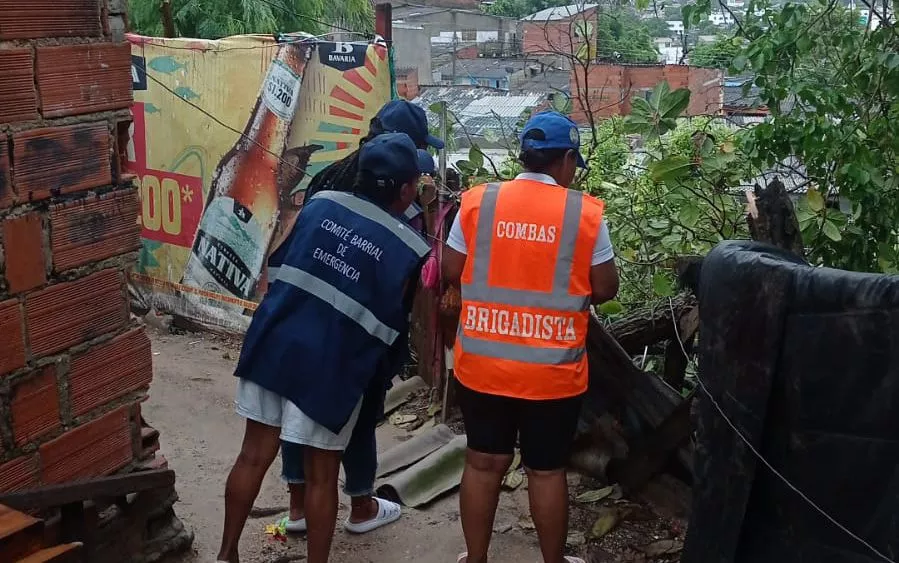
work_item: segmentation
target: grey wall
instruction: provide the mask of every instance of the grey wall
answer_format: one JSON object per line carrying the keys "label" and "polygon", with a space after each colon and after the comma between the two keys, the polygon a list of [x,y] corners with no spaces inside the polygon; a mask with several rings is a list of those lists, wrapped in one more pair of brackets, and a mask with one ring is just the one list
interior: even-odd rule
{"label": "grey wall", "polygon": [[432,83],[432,71],[431,48],[429,32],[425,29],[416,29],[408,27],[404,27],[399,24],[393,24],[393,39],[396,68],[416,68],[418,72],[419,85]]}

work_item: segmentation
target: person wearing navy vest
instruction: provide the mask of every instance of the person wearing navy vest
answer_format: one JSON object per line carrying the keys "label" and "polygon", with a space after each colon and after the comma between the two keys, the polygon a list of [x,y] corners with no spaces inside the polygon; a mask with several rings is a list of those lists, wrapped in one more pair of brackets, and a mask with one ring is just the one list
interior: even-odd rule
{"label": "person wearing navy vest", "polygon": [[304,446],[308,563],[327,563],[337,512],[337,482],[340,462],[358,416],[364,393],[384,362],[390,362],[394,343],[407,332],[418,272],[431,247],[401,217],[416,196],[420,171],[414,142],[404,133],[379,134],[359,150],[359,174],[353,192],[321,191],[307,201],[287,244],[281,264],[248,329],[235,373],[238,378],[237,412],[247,420],[243,445],[226,484],[226,513],[219,561],[237,563],[239,538],[266,472],[277,454],[281,440]]}

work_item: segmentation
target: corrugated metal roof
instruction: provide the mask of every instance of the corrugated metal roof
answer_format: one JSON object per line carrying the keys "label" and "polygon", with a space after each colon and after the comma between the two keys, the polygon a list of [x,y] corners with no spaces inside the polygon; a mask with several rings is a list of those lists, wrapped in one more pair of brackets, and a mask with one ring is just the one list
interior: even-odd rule
{"label": "corrugated metal roof", "polygon": [[546,98],[546,93],[526,92],[515,95],[491,88],[455,86],[453,87],[423,87],[421,94],[413,102],[425,109],[430,123],[434,124],[438,123],[438,116],[430,111],[430,106],[439,101],[446,101],[457,144],[461,146],[467,146],[469,136],[479,138],[480,144],[485,136],[497,139],[503,137],[515,137],[521,117],[528,111],[540,106]]}
{"label": "corrugated metal roof", "polygon": [[460,112],[467,117],[488,116],[513,117],[517,118],[521,116],[523,112],[540,104],[545,97],[544,95],[536,94],[531,94],[527,95],[506,96],[498,95],[489,95],[472,101]]}
{"label": "corrugated metal roof", "polygon": [[563,20],[594,8],[599,4],[570,4],[570,5],[548,8],[522,18],[523,21],[546,21]]}

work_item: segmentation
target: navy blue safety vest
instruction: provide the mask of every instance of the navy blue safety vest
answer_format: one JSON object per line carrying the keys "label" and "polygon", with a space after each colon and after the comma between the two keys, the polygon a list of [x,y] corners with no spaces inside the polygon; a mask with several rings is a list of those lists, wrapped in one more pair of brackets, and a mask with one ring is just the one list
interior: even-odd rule
{"label": "navy blue safety vest", "polygon": [[235,375],[254,382],[292,401],[309,417],[337,434],[341,429],[394,345],[408,332],[409,314],[403,302],[407,283],[431,248],[402,218],[396,217],[364,198],[345,192],[321,191],[306,202],[288,239],[269,260],[269,288],[256,312],[246,335]]}

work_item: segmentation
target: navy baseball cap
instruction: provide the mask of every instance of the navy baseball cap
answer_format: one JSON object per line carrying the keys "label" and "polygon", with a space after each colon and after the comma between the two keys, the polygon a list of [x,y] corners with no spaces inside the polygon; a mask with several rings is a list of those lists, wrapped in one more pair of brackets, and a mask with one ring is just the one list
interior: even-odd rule
{"label": "navy baseball cap", "polygon": [[379,180],[386,180],[391,179],[399,183],[404,183],[417,178],[421,173],[419,166],[418,150],[409,135],[402,133],[383,133],[362,145],[359,155],[359,169],[368,171]]}
{"label": "navy baseball cap", "polygon": [[522,130],[519,137],[522,150],[571,149],[577,151],[577,166],[587,169],[587,165],[583,157],[580,153],[580,135],[576,124],[570,119],[559,112],[551,111],[545,111],[536,114],[527,121]]}
{"label": "navy baseball cap", "polygon": [[407,134],[417,146],[427,145],[439,149],[444,148],[444,143],[429,133],[427,118],[424,110],[420,107],[405,100],[394,100],[384,105],[375,116],[382,129],[376,133],[399,132]]}
{"label": "navy baseball cap", "polygon": [[418,149],[419,169],[420,167],[421,174],[427,174],[433,176],[436,174],[436,169],[433,157],[430,153],[422,149]]}

